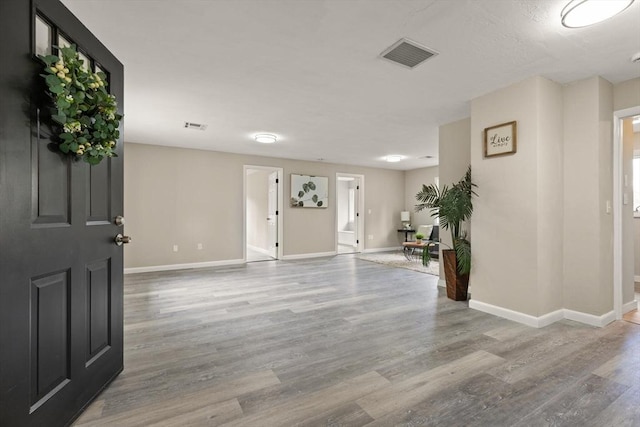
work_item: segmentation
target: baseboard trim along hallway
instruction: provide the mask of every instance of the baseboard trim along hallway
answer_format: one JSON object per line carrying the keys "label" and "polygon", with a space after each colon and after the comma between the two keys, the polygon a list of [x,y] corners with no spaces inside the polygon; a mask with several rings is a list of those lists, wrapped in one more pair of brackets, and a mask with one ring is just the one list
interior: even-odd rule
{"label": "baseboard trim along hallway", "polygon": [[[468,304],[470,308],[518,322],[536,328],[542,328],[563,319],[571,320],[597,327],[604,327],[615,320],[615,313],[611,311],[599,316],[567,309],[559,309],[541,316],[537,317],[494,305],[471,299]],[[635,301],[625,305],[626,308],[630,304],[635,304]],[[632,308],[626,311],[634,310]]]}

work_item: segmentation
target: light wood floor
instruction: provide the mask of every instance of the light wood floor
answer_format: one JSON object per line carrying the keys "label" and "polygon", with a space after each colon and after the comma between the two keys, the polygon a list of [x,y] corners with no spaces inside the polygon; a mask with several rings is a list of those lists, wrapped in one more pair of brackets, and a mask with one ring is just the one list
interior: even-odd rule
{"label": "light wood floor", "polygon": [[256,263],[226,268],[126,275],[125,292],[125,370],[74,425],[143,426],[223,425],[234,426],[527,426],[640,426],[640,325],[619,321],[599,330],[566,320],[538,330],[466,308],[466,303],[449,301],[436,285],[437,277],[356,259],[352,255],[300,261]]}
{"label": "light wood floor", "polygon": [[[623,315],[623,319],[629,322],[635,323],[640,325],[640,310],[636,309],[635,309]],[[636,301],[640,301],[640,285],[639,281],[634,283],[635,291],[635,299]]]}

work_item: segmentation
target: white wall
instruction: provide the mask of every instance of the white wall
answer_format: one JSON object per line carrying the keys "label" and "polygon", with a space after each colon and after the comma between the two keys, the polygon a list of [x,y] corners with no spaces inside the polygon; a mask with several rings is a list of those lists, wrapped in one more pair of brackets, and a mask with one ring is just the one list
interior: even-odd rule
{"label": "white wall", "polygon": [[[430,225],[434,223],[434,219],[429,210],[423,210],[420,212],[415,212],[415,205],[417,204],[416,195],[421,190],[423,185],[435,184],[435,178],[438,177],[439,170],[438,166],[428,167],[405,171],[405,210],[410,212],[411,216],[411,224],[415,227],[422,225]],[[398,212],[398,225],[401,225]]]}
{"label": "white wall", "polygon": [[[634,272],[635,266],[634,257],[634,249],[635,241],[634,237],[633,196],[633,163],[634,141],[632,118],[628,118],[623,121],[622,155],[623,154],[622,170],[623,176],[623,196],[628,198],[627,204],[622,204],[622,257],[623,303],[633,301],[635,297],[634,286]],[[627,185],[624,187],[624,178],[626,175]]]}
{"label": "white wall", "polygon": [[247,222],[246,226],[247,236],[247,244],[256,248],[265,250],[269,249],[267,220],[268,214],[268,196],[269,184],[268,179],[271,172],[267,170],[259,170],[255,169],[248,172],[246,179],[246,192],[247,198],[246,202]]}
{"label": "white wall", "polygon": [[[634,218],[633,222],[634,248],[634,276],[640,278],[640,215]],[[640,132],[638,133],[634,133],[633,137],[634,141],[634,157],[638,153],[640,153]],[[633,182],[635,182],[638,178],[633,174]],[[636,189],[634,186],[634,190],[636,191],[640,190],[640,188]],[[634,202],[634,209],[638,204]],[[640,283],[640,279],[636,280]]]}
{"label": "white wall", "polygon": [[[335,253],[335,180],[337,172],[365,175],[364,231],[365,235],[364,249],[389,248],[398,246],[397,215],[404,207],[404,172],[391,170],[225,153],[218,152],[126,143],[124,160],[125,174],[125,215],[127,219],[126,233],[133,237],[133,243],[125,248],[125,267],[129,268],[220,261],[232,262],[243,259],[243,165],[280,167],[284,168],[284,257],[310,254]],[[325,209],[293,208],[288,207],[291,173],[305,174],[329,177],[329,207]],[[179,252],[171,251],[174,244],[179,246]],[[197,243],[203,243],[203,250],[197,250]]]}
{"label": "white wall", "polygon": [[336,207],[337,211],[337,230],[342,231],[350,231],[353,224],[349,225],[349,219],[348,215],[349,211],[349,190],[351,181],[343,181],[339,180],[337,183],[336,195],[337,203]]}

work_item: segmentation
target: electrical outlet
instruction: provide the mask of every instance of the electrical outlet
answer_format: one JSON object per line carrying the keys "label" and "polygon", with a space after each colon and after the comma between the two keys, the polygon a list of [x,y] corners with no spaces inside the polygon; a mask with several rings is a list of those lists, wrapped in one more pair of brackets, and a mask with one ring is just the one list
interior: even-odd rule
{"label": "electrical outlet", "polygon": [[173,252],[178,252],[178,245],[173,245]]}
{"label": "electrical outlet", "polygon": [[203,244],[202,243],[198,243],[197,245],[197,249],[200,250],[204,249],[203,248]]}

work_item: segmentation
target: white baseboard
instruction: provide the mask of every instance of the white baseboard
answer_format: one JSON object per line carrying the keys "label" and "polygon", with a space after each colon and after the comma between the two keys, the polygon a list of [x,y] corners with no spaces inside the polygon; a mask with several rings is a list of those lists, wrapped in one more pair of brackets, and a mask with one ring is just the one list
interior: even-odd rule
{"label": "white baseboard", "polygon": [[206,262],[190,263],[181,264],[163,265],[140,267],[124,268],[124,274],[128,274],[163,271],[179,270],[223,266],[244,264],[246,262],[241,259],[231,259],[233,260],[210,261]]}
{"label": "white baseboard", "polygon": [[257,247],[252,245],[247,245],[247,248],[262,254],[264,255],[271,256],[271,254],[269,250],[264,248]]}
{"label": "white baseboard", "polygon": [[395,247],[377,248],[371,248],[365,249],[364,248],[363,253],[373,253],[382,252],[397,251],[401,251],[403,247],[399,246],[393,246]]}
{"label": "white baseboard", "polygon": [[[585,313],[567,309],[559,309],[541,316],[537,317],[479,301],[471,299],[469,302],[469,307],[483,312],[505,318],[511,320],[533,327],[539,328],[547,326],[559,320],[566,319],[575,321],[589,325],[599,327],[603,327],[615,320],[615,313],[611,311],[600,316]],[[631,310],[635,308],[636,301],[624,305],[635,306]]]}
{"label": "white baseboard", "polygon": [[557,310],[539,317],[529,315],[501,307],[486,303],[472,299],[469,302],[469,307],[483,312],[501,317],[536,328],[541,328],[564,318],[563,315],[563,310]]}
{"label": "white baseboard", "polygon": [[338,252],[334,251],[329,251],[331,252],[309,253],[302,254],[286,255],[282,256],[282,260],[295,260],[311,258],[327,257],[336,256]]}
{"label": "white baseboard", "polygon": [[640,306],[640,301],[639,301],[634,300],[627,303],[623,304],[622,309],[622,314],[626,314],[627,312],[632,311],[639,308]]}
{"label": "white baseboard", "polygon": [[564,309],[564,318],[597,327],[602,327],[607,325],[615,320],[615,314],[613,310],[600,316],[575,311],[567,309]]}
{"label": "white baseboard", "polygon": [[438,282],[438,286],[441,287],[446,288],[446,280],[444,279],[439,279]]}
{"label": "white baseboard", "polygon": [[640,282],[640,275],[635,275],[634,277],[634,281],[636,282]]}

